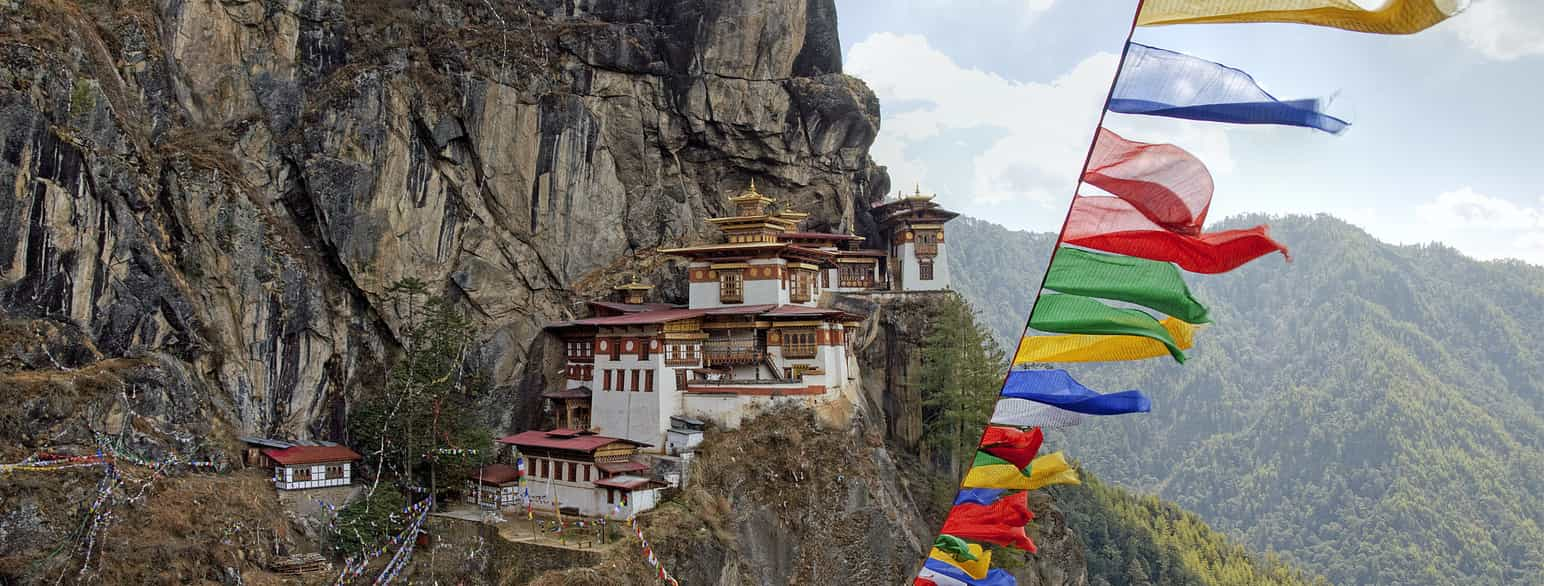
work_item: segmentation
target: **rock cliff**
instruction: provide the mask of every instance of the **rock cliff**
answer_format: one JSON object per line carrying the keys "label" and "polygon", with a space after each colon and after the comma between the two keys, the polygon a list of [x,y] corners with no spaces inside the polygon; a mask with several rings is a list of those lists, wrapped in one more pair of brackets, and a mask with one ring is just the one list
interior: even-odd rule
{"label": "rock cliff", "polygon": [[887,189],[887,177],[866,155],[878,125],[878,102],[861,82],[841,74],[832,0],[530,0],[526,2],[354,0],[127,0],[100,2],[42,1],[0,4],[6,22],[0,35],[0,181],[12,194],[0,199],[0,310],[7,321],[4,355],[29,370],[119,364],[156,370],[145,396],[190,393],[162,431],[178,430],[177,417],[216,422],[234,432],[337,440],[351,389],[377,381],[397,349],[395,314],[384,309],[388,284],[415,276],[454,297],[475,316],[488,339],[477,359],[498,390],[489,404],[491,424],[509,428],[532,414],[518,390],[539,386],[546,374],[537,335],[545,322],[569,315],[579,301],[635,270],[669,284],[670,267],[648,253],[657,246],[712,237],[702,218],[724,211],[725,197],[755,177],[766,191],[811,214],[814,229],[872,229],[858,210]]}

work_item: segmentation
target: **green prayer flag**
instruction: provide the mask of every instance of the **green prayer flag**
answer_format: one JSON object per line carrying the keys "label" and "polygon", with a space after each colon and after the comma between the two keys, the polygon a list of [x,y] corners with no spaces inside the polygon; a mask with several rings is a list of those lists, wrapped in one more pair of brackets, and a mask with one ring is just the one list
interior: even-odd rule
{"label": "green prayer flag", "polygon": [[1210,323],[1207,309],[1193,298],[1177,267],[1171,263],[1126,256],[1094,252],[1075,248],[1062,247],[1058,249],[1048,271],[1045,288],[1063,293],[1129,302],[1153,309],[1191,324]]}
{"label": "green prayer flag", "polygon": [[1185,356],[1169,332],[1152,316],[1139,310],[1114,308],[1088,297],[1065,294],[1042,294],[1037,301],[1031,317],[1031,327],[1042,332],[1099,335],[1124,335],[1145,337],[1162,343],[1177,362],[1184,362]]}
{"label": "green prayer flag", "polygon": [[934,548],[949,554],[959,561],[974,561],[979,558],[970,551],[969,544],[961,538],[951,535],[943,534],[938,537],[933,544]]}

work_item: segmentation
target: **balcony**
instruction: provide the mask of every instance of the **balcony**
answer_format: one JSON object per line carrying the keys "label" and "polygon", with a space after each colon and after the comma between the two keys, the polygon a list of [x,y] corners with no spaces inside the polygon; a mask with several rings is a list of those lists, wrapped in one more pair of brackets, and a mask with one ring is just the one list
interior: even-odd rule
{"label": "balcony", "polygon": [[721,345],[706,345],[701,353],[705,367],[710,367],[724,365],[739,365],[756,364],[763,360],[766,354],[763,348],[751,345],[737,346]]}
{"label": "balcony", "polygon": [[842,288],[855,289],[867,289],[874,288],[876,282],[872,279],[852,279],[844,278],[839,281],[839,286]]}

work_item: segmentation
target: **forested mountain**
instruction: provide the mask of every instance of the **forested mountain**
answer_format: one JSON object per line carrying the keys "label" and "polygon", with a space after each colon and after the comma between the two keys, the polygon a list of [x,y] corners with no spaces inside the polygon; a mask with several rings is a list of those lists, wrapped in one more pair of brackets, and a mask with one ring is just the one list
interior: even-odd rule
{"label": "forested mountain", "polygon": [[989,222],[969,217],[960,217],[947,224],[945,253],[950,264],[952,285],[978,312],[978,320],[992,331],[1010,352],[1024,327],[1035,288],[1040,285],[1055,235],[1011,230]]}
{"label": "forested mountain", "polygon": [[[1544,584],[1544,578],[1544,421],[1544,269],[1516,262],[1479,262],[1443,246],[1393,246],[1335,218],[1334,217],[1239,218],[1234,225],[1270,222],[1275,236],[1292,248],[1293,262],[1267,257],[1226,275],[1186,277],[1197,297],[1210,306],[1215,324],[1202,331],[1186,365],[1157,360],[1115,365],[1070,365],[1080,380],[1105,392],[1140,387],[1155,401],[1151,414],[1094,420],[1055,439],[1090,470],[1122,485],[1174,501],[1257,551],[1271,551],[1338,584]],[[1049,249],[1049,236],[1013,235],[983,222],[962,221],[949,225],[951,272],[977,280],[959,283],[961,291],[983,310],[1014,312],[986,318],[992,324],[1022,322]]]}
{"label": "forested mountain", "polygon": [[1084,548],[1090,586],[1130,585],[1190,585],[1243,586],[1323,584],[1323,578],[1311,578],[1272,555],[1253,554],[1233,540],[1212,530],[1204,520],[1172,503],[1150,496],[1136,495],[1118,486],[1103,483],[1086,469],[1081,472],[1083,483],[1077,486],[1059,486],[1049,489],[1065,518],[1065,523],[1079,538]]}

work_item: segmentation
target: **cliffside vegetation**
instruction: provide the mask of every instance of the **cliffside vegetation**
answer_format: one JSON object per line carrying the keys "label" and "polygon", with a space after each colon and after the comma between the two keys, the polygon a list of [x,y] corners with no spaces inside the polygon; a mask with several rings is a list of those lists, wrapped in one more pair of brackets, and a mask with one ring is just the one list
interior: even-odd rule
{"label": "cliffside vegetation", "polygon": [[[1176,502],[1255,551],[1270,551],[1335,583],[1424,584],[1536,584],[1544,581],[1544,509],[1536,495],[1544,492],[1544,306],[1544,269],[1513,261],[1478,262],[1443,246],[1390,246],[1339,220],[1319,217],[1239,218],[1237,224],[1271,223],[1273,235],[1293,249],[1293,263],[1267,257],[1230,274],[1189,279],[1197,297],[1209,305],[1216,323],[1200,333],[1190,361],[1181,367],[1164,361],[1075,367],[1080,379],[1101,391],[1141,388],[1154,399],[1152,414],[1103,419],[1074,429],[1065,440],[1083,465],[1115,483]],[[1001,229],[974,221],[950,225],[950,258],[955,274],[1005,278],[981,290],[1011,290],[1050,250],[1031,237],[992,240],[992,250],[978,255],[976,228],[995,234]]]}

